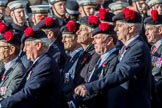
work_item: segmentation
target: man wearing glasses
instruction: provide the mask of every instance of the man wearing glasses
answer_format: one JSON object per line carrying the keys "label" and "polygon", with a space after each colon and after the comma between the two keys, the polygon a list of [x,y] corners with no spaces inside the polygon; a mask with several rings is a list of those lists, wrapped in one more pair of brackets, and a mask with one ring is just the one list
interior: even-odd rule
{"label": "man wearing glasses", "polygon": [[21,62],[19,61],[18,54],[20,50],[20,42],[19,35],[21,34],[11,32],[7,32],[5,33],[0,35],[0,61],[4,64],[4,68],[1,71],[0,88],[0,99],[5,98],[14,94],[16,90],[17,91],[18,88],[22,79],[22,77],[24,74],[25,68]]}

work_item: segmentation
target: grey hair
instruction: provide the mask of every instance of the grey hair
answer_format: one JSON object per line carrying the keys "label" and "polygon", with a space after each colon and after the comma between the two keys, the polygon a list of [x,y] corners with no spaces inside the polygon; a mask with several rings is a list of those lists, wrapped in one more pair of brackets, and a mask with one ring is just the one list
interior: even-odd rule
{"label": "grey hair", "polygon": [[88,32],[91,33],[94,29],[90,27],[86,27],[88,28]]}
{"label": "grey hair", "polygon": [[42,43],[44,48],[47,49],[48,49],[50,44],[50,40],[47,38],[44,38],[40,39],[34,40],[34,42],[41,42]]}
{"label": "grey hair", "polygon": [[[161,27],[162,25],[162,24],[159,24],[155,25],[152,26],[156,27]],[[144,27],[146,27],[146,25],[153,25],[151,24],[145,24]]]}
{"label": "grey hair", "polygon": [[133,26],[135,26],[136,30],[135,28],[135,33],[140,33],[142,29],[142,24],[140,23],[126,23],[126,24],[128,27]]}

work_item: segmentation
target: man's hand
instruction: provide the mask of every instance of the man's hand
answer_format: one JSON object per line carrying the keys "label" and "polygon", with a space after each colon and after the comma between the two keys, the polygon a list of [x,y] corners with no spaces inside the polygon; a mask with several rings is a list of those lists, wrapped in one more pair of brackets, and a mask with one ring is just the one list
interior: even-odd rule
{"label": "man's hand", "polygon": [[80,96],[85,97],[88,93],[86,89],[85,85],[80,85],[76,87],[74,91],[76,92],[74,93]]}

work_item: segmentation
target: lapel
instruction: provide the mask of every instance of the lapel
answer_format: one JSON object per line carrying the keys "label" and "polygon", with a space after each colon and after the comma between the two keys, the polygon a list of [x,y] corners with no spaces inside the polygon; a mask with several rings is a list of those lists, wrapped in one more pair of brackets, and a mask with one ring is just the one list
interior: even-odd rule
{"label": "lapel", "polygon": [[138,36],[138,37],[134,39],[131,43],[128,44],[126,49],[124,50],[127,50],[123,53],[125,54],[119,57],[119,61],[121,61],[126,54],[129,50],[129,49],[139,42],[139,41],[143,41],[141,37],[142,36]]}
{"label": "lapel", "polygon": [[92,55],[90,53],[93,49],[94,51],[94,45],[92,44],[90,44],[86,50],[82,53],[78,60],[76,68],[76,72],[75,72],[77,75],[78,71],[80,71],[85,64],[90,60]]}
{"label": "lapel", "polygon": [[33,63],[27,70],[24,75],[22,79],[19,87],[18,86],[18,90],[21,89],[26,82],[27,78],[30,77],[29,74],[31,75],[31,73],[30,73],[33,68],[38,64],[36,63],[40,63],[38,62],[48,53],[45,53],[43,54],[34,62]]}
{"label": "lapel", "polygon": [[162,43],[157,50],[153,55],[153,56],[160,57],[161,57],[162,51]]}
{"label": "lapel", "polygon": [[94,71],[91,79],[90,82],[104,77],[107,73],[107,71],[110,65],[111,61],[115,56],[116,58],[118,54],[117,51],[114,51],[103,63],[99,68],[95,68],[95,70]]}
{"label": "lapel", "polygon": [[128,45],[128,49],[136,44],[137,42],[142,41],[143,41],[141,37],[142,36],[139,36],[135,39]]}
{"label": "lapel", "polygon": [[101,73],[99,77],[99,78],[103,78],[106,74],[109,74],[113,72],[108,73],[106,72],[110,72],[108,70],[110,67],[111,62],[114,58],[118,56],[118,51],[117,50],[113,52],[108,58],[108,59],[105,60],[107,61],[104,61],[101,67],[102,67]]}
{"label": "lapel", "polygon": [[65,65],[64,72],[67,73],[71,67],[72,67],[75,62],[80,56],[80,54],[83,52],[81,51],[77,52],[71,59],[70,57],[68,61],[67,61]]}
{"label": "lapel", "polygon": [[[1,86],[7,85],[7,82],[10,78],[12,81],[12,76],[14,75],[11,73],[15,70],[16,66],[20,63],[17,62],[14,64],[13,65],[10,69],[9,67],[9,70],[5,72],[7,74],[4,75],[3,73],[1,81]],[[11,74],[13,75],[11,76],[10,77]]]}

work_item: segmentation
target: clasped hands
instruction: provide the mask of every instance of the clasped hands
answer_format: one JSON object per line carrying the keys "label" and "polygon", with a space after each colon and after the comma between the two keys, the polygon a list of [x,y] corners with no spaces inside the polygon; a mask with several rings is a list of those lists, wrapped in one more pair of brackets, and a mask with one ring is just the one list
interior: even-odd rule
{"label": "clasped hands", "polygon": [[76,95],[78,95],[84,97],[88,94],[88,92],[85,86],[86,85],[80,85],[76,87],[74,91]]}

